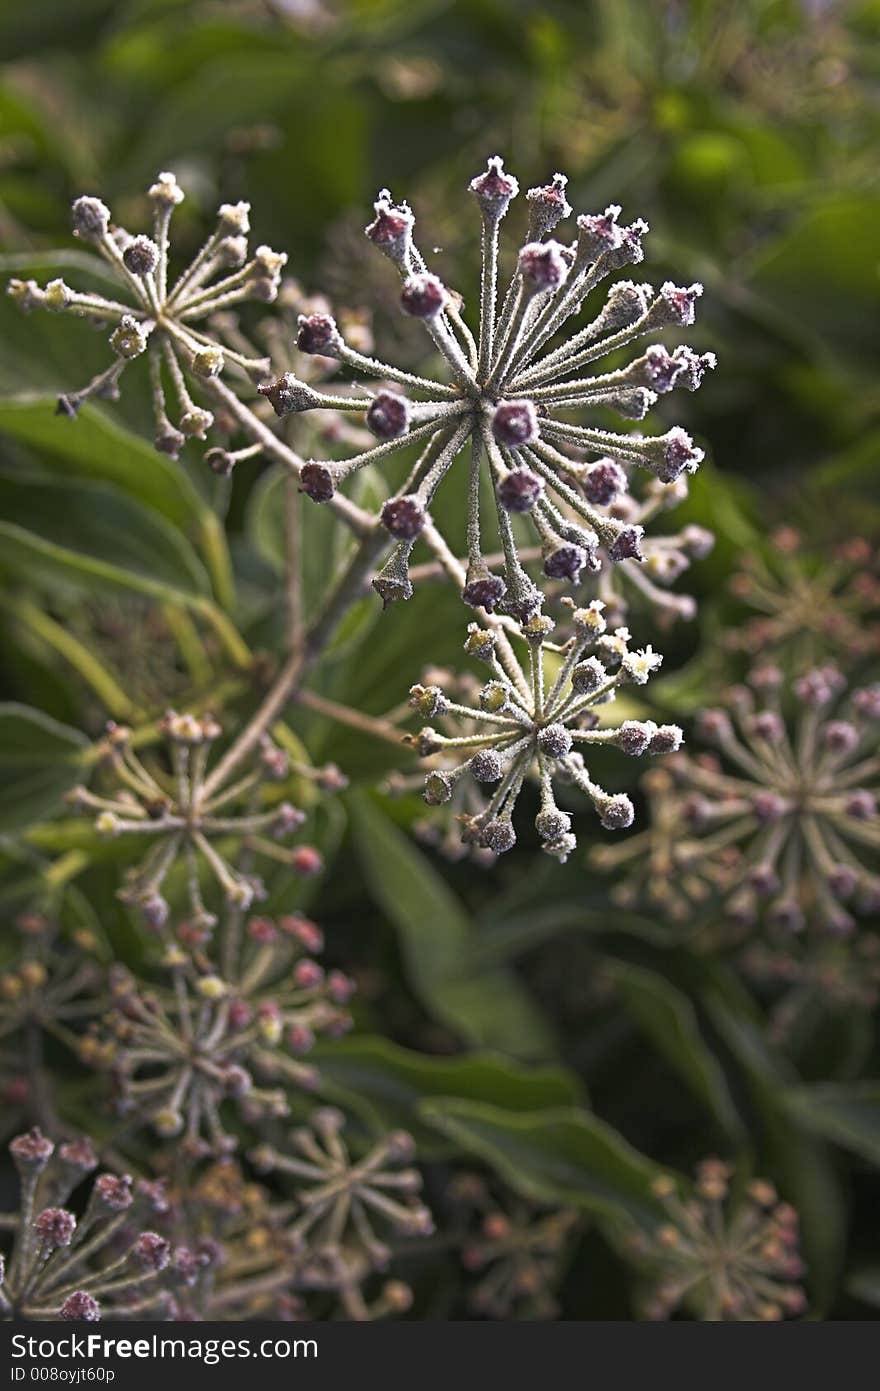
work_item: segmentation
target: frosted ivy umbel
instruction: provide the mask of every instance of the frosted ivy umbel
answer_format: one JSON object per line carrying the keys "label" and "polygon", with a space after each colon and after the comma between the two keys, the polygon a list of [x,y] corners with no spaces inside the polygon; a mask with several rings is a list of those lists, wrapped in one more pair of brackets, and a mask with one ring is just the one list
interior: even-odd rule
{"label": "frosted ivy umbel", "polygon": [[188,438],[204,439],[213,422],[213,414],[194,398],[189,387],[210,382],[228,368],[257,382],[269,375],[268,359],[250,357],[220,338],[207,323],[214,315],[245,300],[274,301],[287,256],[262,245],[249,252],[249,203],[221,204],[215,227],[191,262],[175,277],[171,269],[170,225],[173,213],[185,196],[173,173],[162,172],[146,194],[153,213],[151,235],[133,234],[113,222],[111,211],[98,197],[81,196],[72,203],[73,234],[99,254],[119,284],[122,299],[91,291],[78,291],[57,277],[42,288],[32,281],[11,280],[7,291],[25,312],[39,308],[79,316],[108,331],[112,363],[80,389],[59,396],[58,413],[74,416],[89,397],[117,397],[122,375],[133,361],[145,356],[149,363],[157,450],[176,458]]}
{"label": "frosted ivy umbel", "polygon": [[[168,711],[159,724],[166,743],[171,775],[156,763],[144,761],[135,750],[129,728],[110,723],[99,751],[117,786],[110,794],[96,793],[80,785],[67,794],[70,805],[96,813],[95,830],[105,838],[127,837],[148,847],[139,864],[128,871],[118,897],[138,908],[150,925],[160,930],[168,919],[169,906],[162,894],[163,883],[179,858],[185,866],[188,906],[193,921],[212,929],[217,919],[203,899],[203,871],[213,879],[227,905],[245,911],[265,894],[262,881],[249,870],[243,871],[228,859],[225,852],[230,840],[254,854],[284,862],[301,874],[315,873],[321,866],[320,854],[311,847],[301,846],[291,852],[279,845],[305,822],[305,813],[287,801],[266,797],[267,784],[284,782],[292,771],[289,758],[264,735],[250,759],[250,770],[236,778],[228,755],[210,766],[211,755],[223,730],[214,717]],[[298,769],[320,785],[339,787],[341,775],[332,766],[322,770]]]}
{"label": "frosted ivy umbel", "polygon": [[855,930],[857,916],[874,914],[880,901],[880,837],[878,833],[880,685],[849,689],[840,669],[830,664],[811,669],[788,686],[780,668],[769,664],[753,670],[748,685],[733,688],[727,706],[702,712],[697,733],[721,755],[678,756],[665,766],[671,776],[652,789],[653,827],[622,845],[598,852],[605,868],[634,865],[628,876],[629,899],[638,891],[678,920],[719,899],[733,921],[748,924],[761,917],[783,932],[798,932],[808,927],[820,934],[844,937]]}
{"label": "frosted ivy umbel", "polygon": [[[624,279],[607,284],[604,302],[580,316],[593,291],[624,267],[641,263],[646,223],[620,224],[618,205],[577,219],[577,238],[568,245],[549,235],[570,213],[563,176],[529,192],[529,227],[508,286],[499,290],[499,230],[519,186],[496,156],[469,186],[481,218],[482,260],[478,321],[471,330],[462,298],[433,274],[413,238],[414,218],[409,207],[380,192],[366,235],[400,272],[400,310],[422,322],[443,366],[437,376],[421,376],[367,356],[346,342],[333,318],[325,314],[302,315],[297,343],[300,350],[334,358],[379,385],[345,396],[316,391],[289,372],[260,388],[280,415],[325,408],[361,414],[377,443],[341,462],[307,461],[301,472],[302,487],[318,502],[327,502],[351,474],[414,446],[418,453],[403,487],[383,507],[382,521],[397,544],[375,584],[385,602],[411,594],[407,562],[441,481],[462,455],[469,470],[465,602],[490,612],[498,606],[524,620],[539,608],[539,592],[519,559],[511,517],[528,512],[540,543],[545,576],[572,582],[599,565],[599,546],[615,561],[639,555],[643,529],[590,502],[583,486],[597,460],[638,466],[669,485],[698,466],[703,453],[679,426],[657,435],[611,431],[589,420],[605,407],[627,419],[641,422],[660,394],[679,386],[694,391],[715,359],[682,345],[671,352],[651,338],[669,327],[691,325],[701,285],[653,287]],[[503,558],[500,574],[490,572],[484,553],[480,500],[483,472],[491,478],[494,520]],[[643,352],[624,367],[590,373],[610,352],[647,338]]]}
{"label": "frosted ivy umbel", "polygon": [[413,686],[410,703],[426,718],[458,717],[468,726],[464,733],[447,735],[428,725],[412,740],[423,756],[447,755],[450,766],[427,774],[424,800],[436,806],[450,800],[460,779],[469,778],[492,788],[479,815],[461,817],[463,837],[500,855],[517,843],[512,814],[527,777],[538,781],[541,805],[534,822],[544,851],[564,862],[576,847],[571,816],[556,804],[555,786],[572,785],[588,798],[606,830],[623,830],[634,822],[634,805],[625,794],[610,795],[592,779],[588,765],[590,746],[612,746],[632,756],[673,752],[679,748],[683,734],[677,726],[634,720],[600,727],[598,709],[614,700],[619,687],[645,684],[663,662],[650,647],[633,649],[626,628],[607,633],[599,600],[572,611],[573,635],[561,645],[550,642],[553,622],[542,614],[533,615],[519,630],[527,659],[522,662],[508,639],[499,643],[496,633],[472,623],[464,650],[489,668],[491,679],[479,690],[474,708],[457,705],[439,687]]}
{"label": "frosted ivy umbel", "polygon": [[[351,1022],[343,1007],[353,993],[353,985],[340,971],[326,971],[314,957],[323,949],[323,935],[316,925],[296,912],[273,919],[260,915],[240,922],[232,908],[225,910],[218,942],[199,924],[183,922],[174,934],[165,930],[161,962],[166,980],[147,991],[130,971],[115,966],[110,975],[113,1009],[104,1019],[102,1038],[106,1036],[118,1110],[132,1121],[146,1123],[162,1138],[180,1137],[182,1151],[193,1160],[235,1149],[236,1139],[223,1118],[231,1109],[250,1122],[289,1114],[289,1092],[315,1089],[319,1073],[306,1060],[318,1034],[344,1034]],[[89,1037],[80,1052],[88,1061],[94,1039]]]}

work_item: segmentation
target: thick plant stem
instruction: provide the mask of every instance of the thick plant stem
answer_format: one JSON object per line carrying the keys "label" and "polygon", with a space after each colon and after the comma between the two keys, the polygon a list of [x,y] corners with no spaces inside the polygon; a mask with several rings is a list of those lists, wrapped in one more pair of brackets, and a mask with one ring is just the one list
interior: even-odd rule
{"label": "thick plant stem", "polygon": [[279,714],[308,666],[318,657],[331,638],[337,625],[353,601],[360,596],[364,582],[374,566],[377,557],[389,542],[388,532],[378,523],[374,523],[371,531],[361,542],[318,616],[304,634],[302,642],[290,653],[261,705],[250,722],[216,765],[203,787],[203,797],[207,799],[222,786],[255,746]]}

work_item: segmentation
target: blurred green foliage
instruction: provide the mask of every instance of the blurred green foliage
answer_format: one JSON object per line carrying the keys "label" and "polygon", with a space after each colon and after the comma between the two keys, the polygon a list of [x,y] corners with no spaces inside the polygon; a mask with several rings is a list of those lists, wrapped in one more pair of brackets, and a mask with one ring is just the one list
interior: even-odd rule
{"label": "blurred green foliage", "polygon": [[[68,233],[68,203],[79,192],[100,193],[123,221],[140,215],[139,193],[160,168],[173,168],[189,193],[177,231],[179,250],[194,249],[218,200],[250,199],[258,238],[287,250],[301,284],[374,312],[379,336],[393,331],[381,280],[356,238],[380,186],[412,201],[463,284],[475,266],[475,224],[462,187],[496,149],[526,187],[562,168],[578,210],[617,201],[652,224],[647,274],[705,281],[695,346],[717,351],[720,370],[688,404],[682,422],[711,452],[680,515],[717,532],[716,551],[693,571],[701,618],[660,637],[669,673],[656,687],[656,708],[686,718],[722,670],[716,635],[729,616],[724,584],[736,553],[765,546],[773,525],[797,524],[818,549],[856,534],[880,535],[880,101],[880,3],[825,0],[549,0],[37,0],[0,8],[0,242],[8,272],[46,273],[79,263]],[[872,1022],[859,1016],[816,1019],[814,1033],[786,1051],[767,1041],[762,1010],[725,963],[671,944],[662,924],[617,912],[581,856],[563,869],[520,848],[490,872],[436,859],[407,834],[418,800],[387,801],[375,789],[399,753],[301,709],[289,721],[316,760],[333,757],[353,778],[345,812],[318,827],[332,870],[312,892],[335,959],[362,977],[357,1037],[320,1048],[328,1087],[372,1123],[407,1124],[439,1166],[467,1153],[533,1200],[570,1204],[596,1217],[563,1291],[567,1318],[631,1317],[626,1282],[594,1276],[615,1262],[613,1218],[651,1207],[650,1176],[719,1151],[772,1178],[802,1213],[811,1298],[818,1316],[869,1317],[878,1306],[880,1058]],[[77,886],[116,952],[136,961],[139,933],[115,898],[119,851],[55,812],[104,717],[150,713],[183,682],[235,711],[254,706],[238,632],[253,650],[277,651],[281,640],[277,476],[240,470],[230,497],[193,457],[173,465],[142,441],[146,396],[84,410],[76,425],[52,416],[52,393],[81,383],[104,351],[81,326],[0,305],[0,548],[3,679],[3,824],[24,836],[5,848],[0,891],[10,912],[28,902],[47,859],[75,856]],[[378,715],[399,703],[424,664],[453,661],[461,645],[461,610],[455,595],[426,590],[382,620],[369,600],[352,614],[320,677],[325,694]],[[307,560],[316,593],[325,579],[329,539],[319,518]],[[287,906],[302,892],[282,875],[271,892]],[[597,979],[610,983],[614,1006],[589,994]],[[457,1309],[454,1276],[435,1309]]]}

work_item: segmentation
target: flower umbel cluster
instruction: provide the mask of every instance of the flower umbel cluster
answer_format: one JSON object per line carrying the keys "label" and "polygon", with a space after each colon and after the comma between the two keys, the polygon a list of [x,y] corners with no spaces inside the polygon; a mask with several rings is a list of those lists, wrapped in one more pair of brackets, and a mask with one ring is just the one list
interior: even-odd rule
{"label": "flower umbel cluster", "polygon": [[89,1140],[70,1141],[57,1147],[36,1128],[15,1138],[8,1147],[20,1178],[21,1194],[15,1221],[13,1248],[7,1264],[0,1267],[0,1312],[4,1318],[84,1320],[146,1317],[167,1311],[168,1297],[160,1277],[172,1261],[171,1244],[155,1231],[142,1229],[142,1220],[154,1221],[168,1207],[161,1186],[139,1183],[133,1187],[131,1178],[102,1172],[95,1178],[85,1210],[79,1218],[65,1204],[76,1187],[99,1165]]}
{"label": "flower umbel cluster", "polygon": [[[213,954],[203,932],[189,923],[181,925],[176,942],[169,938],[161,962],[170,979],[170,988],[145,990],[124,967],[111,971],[112,1011],[105,1024],[110,1049],[92,1035],[83,1042],[82,1057],[96,1052],[99,1063],[110,1059],[120,1113],[149,1123],[161,1138],[180,1137],[181,1150],[191,1159],[233,1150],[237,1139],[224,1128],[222,1110],[231,1101],[247,1122],[288,1115],[290,1088],[312,1090],[317,1083],[317,1071],[304,1061],[318,1034],[339,1035],[351,1025],[344,1008],[354,985],[339,971],[325,972],[316,959],[324,944],[319,927],[298,913],[277,918],[250,917],[245,924],[225,921],[222,951]],[[270,1088],[257,1084],[257,1079],[285,1084]],[[226,970],[214,960],[227,961]]]}
{"label": "flower umbel cluster", "polygon": [[607,634],[599,600],[579,610],[571,603],[573,634],[562,646],[549,642],[553,621],[537,613],[518,630],[527,650],[527,665],[520,663],[503,630],[487,630],[471,624],[464,651],[487,665],[492,678],[478,693],[478,709],[452,703],[439,687],[413,686],[411,693],[412,706],[425,718],[458,717],[473,724],[477,731],[448,736],[426,726],[413,740],[423,756],[445,754],[465,760],[427,774],[424,797],[431,806],[451,800],[458,780],[466,776],[495,787],[482,812],[463,819],[463,836],[499,854],[511,849],[517,840],[511,817],[526,778],[532,774],[540,785],[540,808],[534,822],[544,850],[564,862],[576,847],[569,814],[557,807],[553,785],[559,782],[575,786],[588,797],[606,830],[621,830],[632,824],[635,809],[626,794],[610,795],[592,780],[579,746],[612,746],[632,756],[675,752],[683,737],[679,727],[629,719],[616,727],[599,727],[597,708],[614,700],[617,690],[627,684],[644,685],[663,659],[651,649],[632,650],[626,628]]}
{"label": "flower umbel cluster", "polygon": [[542,1211],[520,1200],[497,1203],[484,1180],[477,1174],[461,1174],[450,1184],[450,1195],[455,1204],[468,1212],[474,1227],[463,1240],[461,1257],[464,1268],[478,1277],[468,1299],[475,1312],[491,1318],[550,1319],[559,1316],[555,1292],[560,1279],[566,1251],[579,1217],[575,1211],[565,1209],[551,1212]]}
{"label": "flower umbel cluster", "polygon": [[[193,400],[187,381],[208,382],[230,366],[257,383],[269,374],[268,360],[249,357],[220,339],[209,322],[212,315],[246,299],[270,303],[276,296],[286,255],[261,244],[252,255],[248,251],[249,205],[242,202],[220,206],[216,227],[188,266],[172,281],[170,274],[169,228],[173,211],[185,198],[173,173],[161,173],[146,195],[153,209],[152,236],[131,234],[112,223],[111,211],[98,197],[77,197],[72,208],[73,235],[95,249],[108,265],[126,297],[125,302],[94,292],[78,292],[57,278],[42,289],[32,281],[11,280],[7,290],[24,312],[39,308],[74,314],[102,327],[112,325],[109,341],[114,357],[112,364],[78,391],[59,396],[58,412],[73,417],[89,397],[116,398],[123,373],[131,361],[146,355],[151,375],[156,449],[176,459],[187,438],[203,439],[213,423],[213,414]],[[169,384],[177,403],[170,413],[165,390]]]}
{"label": "flower umbel cluster", "polygon": [[[0,974],[0,1042],[20,1049],[28,1034],[38,1036],[46,1032],[74,1050],[80,1041],[72,1027],[95,1015],[100,1007],[102,991],[102,973],[96,954],[96,943],[91,933],[84,929],[75,933],[75,940],[64,944],[59,942],[58,925],[41,912],[22,913],[14,923],[21,940],[17,952]],[[9,1103],[24,1101],[38,1080],[33,1075],[36,1051],[32,1045],[29,1069],[20,1060],[17,1068],[19,1085],[7,1099]]]}
{"label": "flower umbel cluster", "polygon": [[633,1253],[645,1268],[652,1289],[643,1309],[647,1319],[665,1319],[681,1307],[703,1321],[777,1321],[804,1313],[807,1299],[799,1282],[805,1269],[798,1253],[798,1217],[791,1205],[780,1202],[773,1185],[762,1179],[751,1182],[739,1200],[730,1194],[733,1169],[718,1159],[707,1159],[698,1166],[694,1195],[686,1198],[679,1197],[673,1180],[662,1176],[653,1187],[669,1218],[649,1235],[641,1233],[630,1243]]}
{"label": "flower umbel cluster", "polygon": [[[498,606],[523,621],[539,608],[539,593],[518,557],[512,518],[528,513],[541,546],[545,576],[570,582],[600,567],[599,547],[615,562],[640,555],[643,528],[612,516],[607,499],[626,490],[625,464],[644,468],[668,485],[697,467],[703,454],[679,426],[650,438],[572,422],[571,415],[608,410],[633,420],[642,420],[659,395],[679,386],[695,391],[715,358],[683,346],[671,351],[655,342],[627,366],[585,376],[577,374],[632,341],[692,323],[701,285],[652,287],[628,281],[613,282],[597,315],[576,331],[567,328],[593,290],[621,268],[641,262],[645,223],[618,224],[619,206],[577,218],[577,240],[567,246],[549,235],[570,213],[563,176],[529,192],[530,223],[509,286],[499,295],[499,230],[519,185],[496,156],[470,185],[481,219],[482,272],[476,337],[463,316],[463,300],[431,271],[413,239],[414,214],[383,190],[365,234],[401,274],[401,311],[422,323],[445,368],[440,377],[419,376],[368,356],[346,342],[333,318],[323,313],[300,316],[298,349],[331,358],[379,383],[378,390],[336,396],[316,389],[289,372],[260,387],[279,415],[328,409],[361,415],[377,443],[341,462],[307,461],[300,471],[301,486],[316,502],[327,502],[350,475],[416,445],[420,451],[401,489],[382,507],[382,521],[397,545],[374,584],[386,603],[411,596],[408,558],[427,521],[436,490],[461,453],[469,454],[466,603],[490,612]],[[503,559],[503,574],[492,574],[485,559],[480,516],[484,473],[488,478]]]}
{"label": "flower umbel cluster", "polygon": [[[826,664],[795,680],[791,691],[800,714],[790,721],[783,704],[784,678],[780,668],[768,666],[752,670],[749,685],[733,689],[728,707],[703,712],[697,731],[717,746],[722,756],[678,757],[667,765],[670,777],[655,798],[656,829],[603,856],[605,866],[623,864],[647,854],[653,868],[643,882],[655,903],[667,900],[683,917],[685,895],[695,904],[720,892],[728,915],[748,924],[764,911],[771,925],[793,932],[809,926],[824,934],[845,935],[855,928],[854,914],[875,912],[880,898],[877,813],[879,768],[876,733],[880,714],[880,687],[868,686],[846,693],[846,682],[837,668]],[[677,879],[669,894],[654,892],[656,878],[675,870]]]}
{"label": "flower umbel cluster", "polygon": [[[292,853],[276,844],[297,830],[305,820],[305,814],[285,800],[265,809],[265,784],[285,781],[291,768],[287,756],[264,735],[250,771],[237,780],[225,777],[222,763],[209,770],[210,751],[223,732],[212,715],[200,717],[169,711],[160,723],[170,761],[170,774],[149,768],[135,751],[129,729],[110,723],[103,746],[104,761],[117,782],[116,794],[104,796],[78,786],[67,797],[72,806],[97,812],[95,827],[100,836],[137,836],[153,843],[147,855],[129,874],[119,897],[137,907],[151,926],[159,929],[168,919],[169,907],[161,892],[166,877],[179,857],[185,862],[190,913],[195,925],[213,928],[217,916],[204,905],[198,867],[204,863],[218,885],[227,904],[246,910],[265,893],[261,880],[232,867],[215,842],[231,838],[239,848],[244,844],[250,852],[285,862],[302,874],[321,868],[318,853],[305,845]],[[315,781],[326,781],[324,772],[314,771]]]}
{"label": "flower umbel cluster", "polygon": [[343,1137],[345,1117],[334,1108],[324,1107],[311,1114],[309,1126],[295,1129],[289,1138],[293,1153],[282,1152],[270,1145],[261,1145],[249,1155],[257,1170],[288,1174],[302,1184],[295,1192],[301,1210],[288,1231],[304,1255],[296,1277],[298,1290],[334,1294],[346,1318],[361,1320],[404,1311],[412,1300],[408,1287],[397,1280],[386,1283],[377,1299],[369,1304],[362,1288],[372,1275],[386,1270],[392,1255],[391,1247],[377,1235],[373,1224],[378,1221],[391,1233],[402,1236],[428,1236],[434,1230],[431,1214],[420,1200],[422,1181],[419,1171],[407,1166],[416,1154],[412,1137],[404,1131],[393,1132],[378,1142],[360,1159],[355,1159]]}
{"label": "flower umbel cluster", "polygon": [[851,662],[880,653],[880,576],[876,551],[866,539],[856,537],[839,546],[831,556],[811,556],[797,530],[785,526],[771,535],[769,552],[745,551],[730,582],[731,593],[759,615],[732,627],[725,634],[725,643],[732,649],[750,653],[771,650],[779,658],[792,653],[803,662],[813,662],[829,655]]}

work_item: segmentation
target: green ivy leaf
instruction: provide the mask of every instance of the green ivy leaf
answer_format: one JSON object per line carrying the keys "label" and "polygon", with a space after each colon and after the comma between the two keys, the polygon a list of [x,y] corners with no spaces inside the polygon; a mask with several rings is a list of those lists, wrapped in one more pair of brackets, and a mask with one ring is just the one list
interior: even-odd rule
{"label": "green ivy leaf", "polygon": [[659,1052],[713,1115],[723,1131],[735,1141],[743,1138],[742,1122],[736,1110],[722,1067],[703,1037],[693,1005],[687,997],[657,973],[622,961],[607,961],[606,966],[619,991],[625,1006]]}
{"label": "green ivy leaf", "polygon": [[783,1096],[793,1118],[811,1132],[835,1143],[861,1156],[871,1164],[880,1167],[880,1081],[864,1079],[847,1083],[821,1083],[788,1090]]}
{"label": "green ivy leaf", "polygon": [[575,1106],[584,1100],[583,1088],[577,1076],[560,1067],[523,1067],[500,1055],[484,1052],[449,1058],[428,1057],[378,1036],[359,1035],[341,1040],[320,1041],[311,1056],[319,1067],[322,1090],[367,1116],[378,1130],[399,1127],[415,1131],[422,1158],[438,1150],[437,1131],[423,1125],[419,1112],[420,1101],[431,1096],[489,1102],[509,1111],[533,1111],[545,1107]]}
{"label": "green ivy leaf", "polygon": [[0,830],[26,828],[48,813],[57,810],[64,795],[81,777],[89,741],[78,731],[56,721],[39,711],[18,703],[3,703],[0,707],[0,772],[3,782],[4,796],[0,812]]}
{"label": "green ivy leaf", "polygon": [[145,441],[96,404],[86,403],[74,422],[54,414],[54,401],[47,397],[13,397],[0,401],[0,432],[38,449],[41,460],[47,455],[63,465],[65,476],[72,474],[85,481],[110,483],[131,499],[151,509],[199,545],[219,602],[230,609],[233,595],[233,579],[225,535],[220,521],[188,476],[185,467],[158,453]]}
{"label": "green ivy leaf", "polygon": [[355,842],[371,891],[397,930],[410,982],[427,1010],[474,1046],[496,1048],[517,1058],[546,1058],[554,1052],[549,1031],[511,972],[499,966],[475,974],[471,958],[475,937],[474,927],[465,910],[431,863],[364,793],[351,797]]}
{"label": "green ivy leaf", "polygon": [[453,1099],[426,1100],[419,1106],[423,1118],[466,1151],[491,1165],[514,1190],[528,1198],[542,1203],[570,1206],[612,1219],[652,1225],[663,1213],[651,1191],[651,1183],[663,1170],[632,1147],[619,1133],[591,1113],[571,1108],[550,1109],[531,1113],[511,1113],[486,1103]]}

